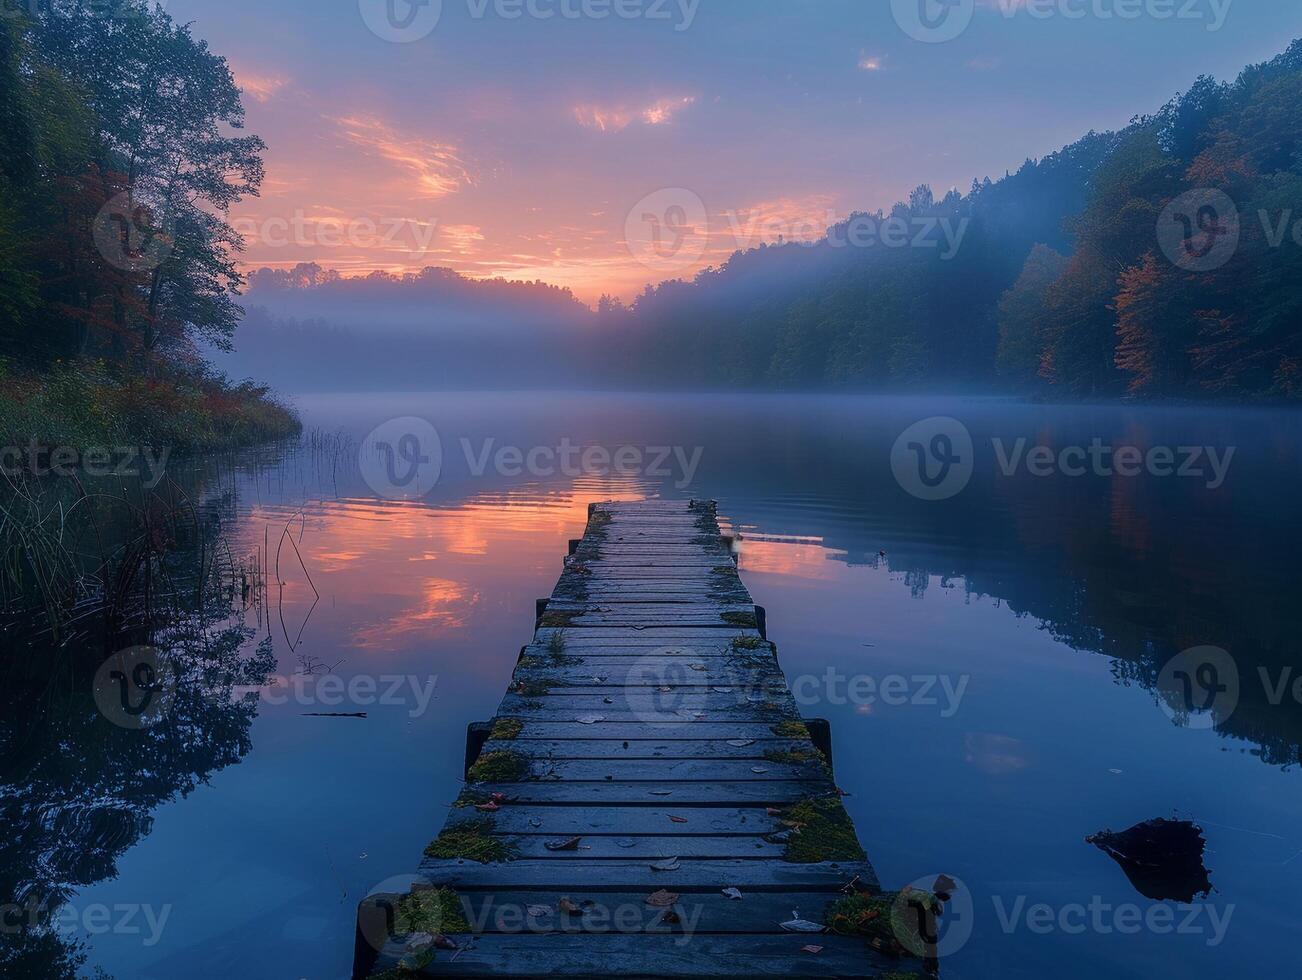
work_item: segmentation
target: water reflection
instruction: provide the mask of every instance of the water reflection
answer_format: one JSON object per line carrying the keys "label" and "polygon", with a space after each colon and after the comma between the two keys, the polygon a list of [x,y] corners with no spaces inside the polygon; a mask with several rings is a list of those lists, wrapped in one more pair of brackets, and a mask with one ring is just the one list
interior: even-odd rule
{"label": "water reflection", "polygon": [[[1103,826],[1128,826],[1180,807],[1205,821],[1221,891],[1245,909],[1221,951],[1175,947],[1156,938],[1006,936],[987,914],[950,976],[1189,975],[1216,963],[1282,964],[1268,932],[1278,905],[1301,803],[1288,768],[1299,759],[1302,705],[1270,702],[1256,674],[1289,669],[1300,622],[1290,568],[1302,539],[1299,423],[1288,415],[1198,409],[1060,408],[979,401],[537,395],[343,396],[302,400],[309,424],[339,435],[335,446],[199,465],[185,476],[198,508],[234,555],[253,555],[267,570],[267,589],[222,654],[301,682],[301,696],[185,707],[184,737],[108,731],[89,703],[88,670],[34,657],[6,691],[4,885],[96,900],[168,901],[176,907],[162,943],[147,949],[130,936],[95,937],[91,960],[120,976],[216,975],[256,957],[268,975],[340,977],[350,961],[353,903],[380,879],[408,871],[457,790],[464,724],[491,715],[534,618],[533,597],[548,594],[591,500],[666,495],[715,497],[741,537],[741,572],[768,615],[788,675],[919,673],[972,680],[957,713],[826,701],[805,709],[833,719],[839,781],[883,878],[898,883],[941,870],[960,875],[977,896],[1014,891],[1060,901],[1095,894],[1134,898],[1130,883],[1082,840]],[[1089,443],[1236,446],[1224,487],[1177,479],[1003,475],[990,440],[1023,438],[1052,447]],[[704,447],[692,487],[643,474],[548,477],[475,473],[461,444],[556,445],[565,437],[579,444]],[[340,444],[358,446],[372,426],[408,414],[436,422],[446,448],[442,478],[423,500],[379,501]],[[1158,674],[1175,652],[1206,643],[1230,650],[1245,681],[1238,708],[1208,737],[1174,728],[1153,705]],[[895,437],[910,424],[937,413],[963,419],[978,451],[968,487],[948,501],[918,501],[895,483],[888,460]],[[319,683],[407,677],[395,704],[320,704]],[[365,720],[323,716],[365,710]]]}

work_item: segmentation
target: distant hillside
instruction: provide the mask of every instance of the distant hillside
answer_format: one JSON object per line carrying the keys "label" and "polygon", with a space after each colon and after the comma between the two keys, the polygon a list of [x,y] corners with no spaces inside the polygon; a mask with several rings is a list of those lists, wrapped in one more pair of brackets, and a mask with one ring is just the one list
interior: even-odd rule
{"label": "distant hillside", "polygon": [[722,268],[648,289],[628,307],[606,300],[599,310],[604,335],[617,338],[622,371],[657,384],[775,388],[977,388],[1075,397],[1156,396],[1302,397],[1302,235],[1292,223],[1302,218],[1302,41],[1227,85],[1201,77],[1188,92],[1118,133],[1093,134],[996,182],[974,182],[966,196],[954,191],[938,200],[925,185],[887,214],[856,215],[813,245],[790,244],[736,253]]}
{"label": "distant hillside", "polygon": [[614,386],[771,389],[980,390],[1064,397],[1302,398],[1302,56],[1300,41],[1275,60],[1248,68],[1231,84],[1200,77],[1189,91],[1119,132],[1095,133],[1005,176],[937,197],[925,184],[888,212],[854,214],[815,243],[766,246],[734,254],[722,267],[648,288],[629,306],[604,297],[595,314],[565,290],[544,284],[471,281],[446,268],[345,280],[314,265],[254,273],[232,372],[267,377],[286,388],[497,386]]}
{"label": "distant hillside", "polygon": [[379,272],[360,278],[344,278],[315,264],[301,264],[287,271],[260,269],[249,275],[249,290],[243,301],[247,311],[234,354],[214,355],[220,367],[235,376],[256,375],[290,391],[410,389],[501,386],[542,387],[581,383],[586,369],[574,359],[584,348],[593,323],[592,311],[566,290],[545,283],[471,280],[449,269],[432,267],[402,276]]}

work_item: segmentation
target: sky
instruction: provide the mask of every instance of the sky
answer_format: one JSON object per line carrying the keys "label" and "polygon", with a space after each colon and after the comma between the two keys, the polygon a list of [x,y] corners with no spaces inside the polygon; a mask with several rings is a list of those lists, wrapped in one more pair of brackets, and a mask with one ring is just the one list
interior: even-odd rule
{"label": "sky", "polygon": [[245,95],[249,129],[268,143],[262,196],[238,204],[232,216],[248,242],[245,266],[282,268],[310,260],[349,275],[447,265],[468,276],[537,280],[568,287],[589,303],[605,292],[629,300],[648,283],[689,275],[762,241],[811,239],[850,211],[886,209],[923,181],[940,193],[1053,151],[1091,130],[1123,127],[1136,113],[1152,111],[1204,73],[1231,79],[1244,65],[1273,57],[1302,33],[1302,5],[1274,0],[942,0],[841,0],[422,0],[168,0],[166,9],[229,60]]}

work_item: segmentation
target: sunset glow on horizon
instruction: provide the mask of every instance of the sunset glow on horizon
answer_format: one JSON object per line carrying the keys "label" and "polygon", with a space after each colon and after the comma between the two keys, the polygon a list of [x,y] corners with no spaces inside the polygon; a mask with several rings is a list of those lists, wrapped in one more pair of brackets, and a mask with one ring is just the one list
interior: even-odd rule
{"label": "sunset glow on horizon", "polygon": [[[781,240],[811,240],[852,212],[886,210],[924,181],[939,195],[1054,151],[1083,131],[1125,126],[1136,103],[1160,107],[1175,78],[1186,84],[1204,70],[1231,76],[1241,65],[1274,52],[1260,40],[1272,10],[1244,11],[1215,34],[1193,24],[1174,46],[1160,23],[1045,23],[979,4],[971,29],[948,45],[919,44],[899,29],[887,4],[750,2],[740,21],[723,1],[700,5],[689,26],[652,20],[504,17],[445,1],[436,28],[415,43],[388,43],[369,29],[352,2],[343,16],[320,17],[306,0],[285,0],[274,16],[247,0],[214,7],[203,0],[172,0],[168,11],[229,58],[245,97],[248,129],[268,142],[262,196],[241,201],[231,215],[246,241],[242,267],[283,269],[311,261],[347,277],[441,266],[475,279],[539,280],[566,288],[591,305],[604,293],[631,301],[645,286],[720,265],[735,251]],[[684,189],[706,207],[699,252],[672,266],[647,262],[626,239],[637,203],[664,189]],[[1098,70],[1104,49],[1141,66],[1123,81]],[[1062,84],[1025,88],[1016,81],[1050,62]],[[1093,94],[1088,103],[1062,103],[1057,94],[1087,84]]]}

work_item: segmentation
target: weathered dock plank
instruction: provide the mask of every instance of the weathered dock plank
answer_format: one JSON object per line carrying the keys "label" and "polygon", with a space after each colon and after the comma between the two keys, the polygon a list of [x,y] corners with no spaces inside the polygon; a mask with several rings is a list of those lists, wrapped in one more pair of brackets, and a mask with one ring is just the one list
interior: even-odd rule
{"label": "weathered dock plank", "polygon": [[781,925],[794,917],[823,922],[833,904],[875,897],[880,886],[843,808],[829,766],[801,718],[757,609],[737,573],[730,539],[721,535],[712,504],[683,501],[594,504],[583,539],[574,543],[552,597],[541,603],[534,639],[524,648],[496,715],[473,742],[482,745],[444,828],[427,849],[413,890],[368,897],[359,910],[357,973],[440,976],[700,977],[748,976],[867,977],[911,974],[919,961],[900,962],[900,944],[862,936],[792,932]]}

